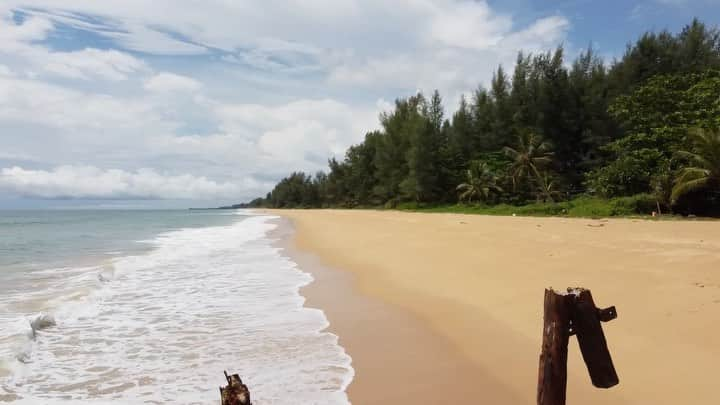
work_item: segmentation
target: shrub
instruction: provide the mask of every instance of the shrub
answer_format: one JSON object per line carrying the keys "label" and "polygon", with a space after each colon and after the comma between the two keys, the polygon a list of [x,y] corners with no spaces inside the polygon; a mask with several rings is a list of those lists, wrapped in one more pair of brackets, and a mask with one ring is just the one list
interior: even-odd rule
{"label": "shrub", "polygon": [[613,209],[614,215],[623,215],[642,214],[647,215],[657,210],[657,202],[655,197],[650,194],[639,194],[634,196],[617,198],[610,201]]}
{"label": "shrub", "polygon": [[568,202],[568,215],[575,217],[607,217],[615,215],[609,200],[593,197],[583,196]]}
{"label": "shrub", "polygon": [[659,152],[649,149],[644,149],[628,153],[616,159],[606,166],[589,173],[587,177],[586,185],[590,191],[605,197],[627,196],[650,191],[650,183],[653,176],[664,163],[662,156]]}
{"label": "shrub", "polygon": [[384,204],[384,208],[387,209],[395,209],[398,205],[398,200],[396,199],[390,199]]}
{"label": "shrub", "polygon": [[425,206],[414,203],[399,203],[396,208],[404,210],[413,210],[427,212],[438,212],[471,214],[494,215],[548,216],[588,217],[593,218],[602,217],[648,215],[656,209],[656,201],[652,194],[639,194],[634,196],[610,199],[588,196],[582,196],[570,201],[554,203],[545,203],[539,202],[520,206],[507,204],[502,204],[490,206],[483,204],[461,204],[449,206]]}
{"label": "shrub", "polygon": [[400,210],[417,210],[423,208],[422,205],[421,205],[416,202],[406,202],[398,203],[396,202],[394,207],[393,208]]}

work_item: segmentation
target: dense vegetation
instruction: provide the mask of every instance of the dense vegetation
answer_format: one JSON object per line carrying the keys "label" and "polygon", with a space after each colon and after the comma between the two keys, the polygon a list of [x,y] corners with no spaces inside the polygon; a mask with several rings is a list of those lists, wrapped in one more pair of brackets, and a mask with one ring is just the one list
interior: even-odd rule
{"label": "dense vegetation", "polygon": [[648,32],[627,48],[623,57],[607,65],[592,49],[585,50],[567,67],[563,47],[543,54],[519,54],[511,74],[499,66],[488,89],[479,87],[469,100],[463,97],[454,115],[445,118],[442,98],[436,90],[430,97],[420,94],[397,100],[393,110],[380,115],[381,130],[366,134],[364,142],[350,147],[343,160],[329,159],[329,171],[312,175],[297,171],[280,181],[266,197],[254,200],[250,206],[288,207],[443,206],[458,204],[480,204],[486,211],[561,214],[590,201],[609,215],[656,210],[707,215],[720,213],[720,104],[720,31],[695,20],[678,34]]}

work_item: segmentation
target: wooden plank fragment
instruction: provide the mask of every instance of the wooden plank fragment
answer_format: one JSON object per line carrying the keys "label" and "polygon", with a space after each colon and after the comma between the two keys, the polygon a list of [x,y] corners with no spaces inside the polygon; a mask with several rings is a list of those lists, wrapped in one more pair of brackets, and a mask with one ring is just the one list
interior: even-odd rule
{"label": "wooden plank fragment", "polygon": [[231,376],[224,372],[228,385],[225,387],[220,387],[221,401],[221,405],[251,405],[250,394],[248,387],[243,383],[238,374],[234,374]]}
{"label": "wooden plank fragment", "polygon": [[597,309],[590,291],[580,289],[574,295],[574,301],[572,319],[572,328],[577,337],[581,352],[594,386],[600,388],[609,388],[619,384],[619,379],[615,370],[600,321],[607,321],[618,317],[614,307],[603,310]]}
{"label": "wooden plank fragment", "polygon": [[546,289],[544,299],[544,316],[542,348],[540,358],[538,381],[537,405],[565,405],[566,401],[568,343],[570,332],[570,317],[569,296],[558,293],[551,289]]}

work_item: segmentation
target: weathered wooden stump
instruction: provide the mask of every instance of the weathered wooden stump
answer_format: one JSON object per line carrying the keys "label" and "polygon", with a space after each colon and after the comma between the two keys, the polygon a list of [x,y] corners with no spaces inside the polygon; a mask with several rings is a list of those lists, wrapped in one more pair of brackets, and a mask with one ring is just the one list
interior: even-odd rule
{"label": "weathered wooden stump", "polygon": [[546,289],[544,303],[544,316],[543,337],[538,377],[537,405],[560,405],[565,404],[566,398],[568,343],[570,334],[570,311],[569,296],[557,293],[551,289]]}
{"label": "weathered wooden stump", "polygon": [[242,381],[238,374],[233,374],[232,376],[228,376],[227,372],[224,372],[228,385],[225,387],[220,387],[221,399],[221,405],[251,405],[250,393],[248,388]]}
{"label": "weathered wooden stump", "polygon": [[537,405],[565,405],[567,384],[567,360],[569,336],[577,335],[580,348],[594,386],[601,388],[609,388],[619,383],[600,322],[606,322],[618,317],[615,308],[601,309],[596,308],[590,291],[580,288],[568,289],[567,293],[559,293],[551,289],[545,289],[543,339],[539,366],[537,400]]}
{"label": "weathered wooden stump", "polygon": [[591,292],[587,290],[578,290],[574,297],[574,313],[572,317],[572,328],[578,340],[579,346],[593,384],[596,388],[611,388],[619,383],[619,379],[616,373],[600,321],[607,322],[618,317],[614,306],[603,310],[596,308]]}

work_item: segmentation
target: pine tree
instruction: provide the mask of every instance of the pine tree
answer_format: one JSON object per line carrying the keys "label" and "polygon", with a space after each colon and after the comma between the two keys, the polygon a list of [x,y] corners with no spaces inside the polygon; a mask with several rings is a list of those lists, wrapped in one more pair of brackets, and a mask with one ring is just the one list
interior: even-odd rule
{"label": "pine tree", "polygon": [[420,117],[413,117],[419,121],[418,126],[414,126],[415,130],[410,136],[410,145],[407,155],[408,174],[400,186],[405,198],[419,202],[431,202],[437,200],[441,193],[440,177],[442,160],[440,153],[444,146],[443,142],[442,125],[444,114],[442,100],[437,89],[433,94],[429,104],[423,100],[419,105]]}
{"label": "pine tree", "polygon": [[487,90],[481,87],[474,93],[473,102],[471,106],[472,119],[471,140],[473,146],[470,155],[472,160],[477,158],[483,153],[498,149],[497,148],[493,131],[494,103]]}
{"label": "pine tree", "polygon": [[493,105],[491,127],[491,134],[489,145],[490,150],[496,150],[508,144],[512,141],[513,127],[513,112],[511,107],[510,92],[510,82],[501,65],[497,70],[492,80],[490,95],[493,101]]}

